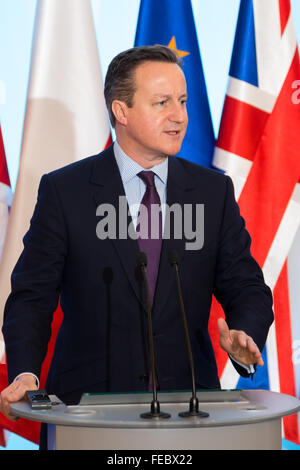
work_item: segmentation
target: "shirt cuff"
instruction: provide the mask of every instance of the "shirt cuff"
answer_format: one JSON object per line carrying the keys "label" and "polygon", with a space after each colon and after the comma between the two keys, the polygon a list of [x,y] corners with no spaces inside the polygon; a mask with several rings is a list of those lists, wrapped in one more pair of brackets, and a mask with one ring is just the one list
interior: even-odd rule
{"label": "shirt cuff", "polygon": [[40,383],[38,377],[34,374],[30,372],[26,372],[19,374],[16,378],[15,376],[14,382],[18,380],[18,378],[22,376],[23,375],[33,375],[31,376],[35,377],[37,384],[38,389],[39,389]]}
{"label": "shirt cuff", "polygon": [[232,356],[229,353],[230,358],[236,363],[242,367],[246,369],[246,370],[249,374],[253,374],[255,373],[255,369],[253,364],[247,365],[244,364],[238,361]]}

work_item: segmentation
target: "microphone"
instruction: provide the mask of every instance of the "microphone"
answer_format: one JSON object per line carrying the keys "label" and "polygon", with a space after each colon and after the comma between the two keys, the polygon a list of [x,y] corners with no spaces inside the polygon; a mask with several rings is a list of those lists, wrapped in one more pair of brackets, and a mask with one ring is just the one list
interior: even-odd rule
{"label": "microphone", "polygon": [[192,377],[192,396],[190,400],[189,407],[189,411],[179,413],[179,417],[207,417],[210,415],[208,413],[199,410],[199,401],[196,395],[195,376],[194,362],[193,357],[188,328],[187,322],[182,295],[178,269],[178,256],[176,251],[171,251],[168,255],[169,262],[174,269],[176,274],[177,286],[180,307],[185,334],[188,351],[189,360],[191,373]]}
{"label": "microphone", "polygon": [[151,408],[150,412],[141,414],[140,417],[144,419],[152,419],[157,418],[162,419],[166,419],[171,417],[171,415],[160,411],[160,404],[157,398],[157,386],[155,366],[155,361],[154,344],[152,323],[151,306],[151,300],[149,286],[146,273],[147,259],[145,252],[139,252],[137,255],[137,265],[141,270],[146,288],[147,304],[148,323],[149,337],[149,341],[150,357],[151,365],[152,383],[153,399],[151,403]]}

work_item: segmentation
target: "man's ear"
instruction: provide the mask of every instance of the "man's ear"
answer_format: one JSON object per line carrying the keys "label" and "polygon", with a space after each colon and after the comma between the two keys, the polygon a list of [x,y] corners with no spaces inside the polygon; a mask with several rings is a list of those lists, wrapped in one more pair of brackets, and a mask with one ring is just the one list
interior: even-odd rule
{"label": "man's ear", "polygon": [[118,100],[114,100],[112,103],[112,111],[115,117],[116,121],[120,123],[122,125],[126,125],[127,123],[127,110],[128,108],[125,102]]}

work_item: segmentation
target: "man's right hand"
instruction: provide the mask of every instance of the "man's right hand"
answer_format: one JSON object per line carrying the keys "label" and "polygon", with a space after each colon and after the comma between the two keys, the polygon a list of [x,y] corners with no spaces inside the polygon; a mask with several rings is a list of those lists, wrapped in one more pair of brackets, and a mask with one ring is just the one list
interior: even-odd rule
{"label": "man's right hand", "polygon": [[19,376],[17,380],[13,382],[6,388],[1,392],[0,397],[0,411],[8,418],[12,420],[16,421],[18,418],[10,414],[10,404],[18,401],[24,398],[26,391],[31,390],[37,390],[37,386],[35,377],[30,374],[24,374]]}

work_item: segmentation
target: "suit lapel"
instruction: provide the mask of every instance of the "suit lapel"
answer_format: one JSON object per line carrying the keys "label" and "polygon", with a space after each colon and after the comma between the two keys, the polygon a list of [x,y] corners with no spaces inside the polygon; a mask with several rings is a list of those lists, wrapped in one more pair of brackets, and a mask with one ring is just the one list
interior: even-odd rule
{"label": "suit lapel", "polygon": [[[121,265],[126,275],[137,298],[144,304],[146,310],[145,302],[141,299],[140,285],[140,279],[137,272],[136,263],[137,254],[139,250],[137,241],[127,236],[125,239],[119,238],[119,195],[125,198],[125,194],[123,185],[119,170],[114,156],[113,147],[111,146],[96,159],[91,175],[90,182],[94,187],[93,196],[97,208],[101,204],[110,204],[115,208],[116,214],[116,238],[109,238],[114,247],[119,257]],[[126,207],[124,204],[122,209],[126,210],[126,218],[124,221],[127,229],[132,220],[129,214],[128,205],[126,201]]]}
{"label": "suit lapel", "polygon": [[[90,182],[94,187],[93,194],[94,200],[97,208],[100,204],[110,204],[116,209],[116,238],[111,241],[119,257],[121,265],[128,279],[137,298],[141,302],[146,313],[146,301],[141,294],[140,283],[141,278],[136,267],[136,258],[139,251],[138,242],[128,236],[124,239],[119,239],[119,196],[125,197],[125,193],[119,170],[114,155],[112,146],[106,150],[95,160],[91,175]],[[174,274],[168,260],[169,251],[175,250],[178,254],[179,262],[183,260],[185,249],[185,242],[183,228],[182,226],[182,237],[176,240],[172,235],[172,229],[169,238],[163,238],[159,270],[153,305],[153,313],[158,317],[161,315],[173,285],[174,287]],[[186,196],[186,191],[193,187],[189,177],[182,166],[177,159],[169,156],[168,167],[167,196],[166,201],[169,208],[174,204],[180,204],[182,208],[182,215]],[[127,228],[132,220],[128,210],[128,204],[126,204],[127,222]]]}
{"label": "suit lapel", "polygon": [[[173,251],[173,250],[177,252],[179,263],[182,261],[185,251],[185,242],[183,226],[183,218],[182,220],[182,236],[178,239],[174,238],[174,236],[171,223],[170,237],[163,239],[160,263],[159,272],[158,276],[154,301],[154,312],[155,318],[159,318],[164,313],[162,313],[175,280],[175,274],[168,260],[169,252]],[[173,157],[169,157],[167,191],[167,204],[168,208],[171,208],[173,204],[180,204],[183,213],[183,208],[186,198],[186,191],[193,187],[189,178],[184,169],[177,159]]]}

